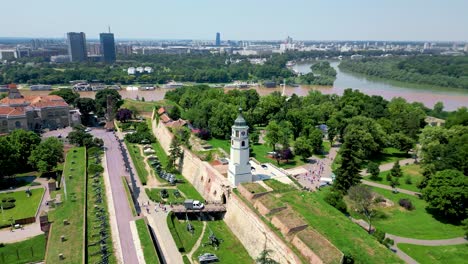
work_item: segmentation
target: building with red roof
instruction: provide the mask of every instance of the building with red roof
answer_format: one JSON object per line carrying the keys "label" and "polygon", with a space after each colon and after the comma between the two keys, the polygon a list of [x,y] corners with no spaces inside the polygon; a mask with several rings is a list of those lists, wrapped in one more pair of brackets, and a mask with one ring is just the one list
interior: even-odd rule
{"label": "building with red roof", "polygon": [[38,130],[45,128],[54,129],[65,127],[70,125],[70,109],[68,104],[60,97],[56,95],[27,96],[23,96],[14,85],[10,85],[8,96],[0,100],[0,133],[7,133],[15,129]]}

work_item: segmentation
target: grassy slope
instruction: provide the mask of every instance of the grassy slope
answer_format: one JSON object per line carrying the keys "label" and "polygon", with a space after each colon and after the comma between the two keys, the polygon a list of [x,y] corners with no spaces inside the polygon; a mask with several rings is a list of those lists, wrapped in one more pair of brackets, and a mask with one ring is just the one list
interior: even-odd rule
{"label": "grassy slope", "polygon": [[[174,222],[174,229],[170,228],[171,233],[172,237],[179,237],[181,241],[186,253],[190,252],[198,239],[200,236],[203,229],[203,223],[200,221],[190,221],[192,225],[194,228],[194,232],[193,236],[190,232],[187,231],[186,226],[186,221],[180,221],[176,218],[174,217],[173,224]],[[167,220],[169,226],[172,225],[170,215],[169,217],[168,215]]]}
{"label": "grassy slope", "polygon": [[138,176],[140,180],[143,185],[146,185],[148,177],[148,171],[146,170],[143,158],[140,153],[140,149],[139,149],[137,144],[128,143],[126,140],[125,143],[127,146],[130,155],[136,170]]}
{"label": "grassy slope", "polygon": [[124,176],[121,177],[123,183],[127,198],[129,205],[130,206],[132,211],[132,215],[135,216],[137,215],[134,203],[133,204],[133,200],[131,196],[131,193],[126,180]]}
{"label": "grassy slope", "polygon": [[154,244],[149,233],[149,231],[147,226],[143,219],[140,219],[135,221],[143,252],[146,263],[160,263],[159,260]]}
{"label": "grassy slope", "polygon": [[217,255],[221,263],[238,264],[242,263],[243,264],[253,263],[253,260],[240,242],[223,221],[208,221],[207,224],[207,228],[203,236],[202,243],[208,242],[210,233],[210,228],[213,232],[217,238],[223,239],[217,251],[214,248],[208,245],[204,247],[202,245],[195,251],[192,258],[198,260],[198,256],[204,253],[213,253]]}
{"label": "grassy slope", "polygon": [[[426,205],[425,201],[416,197],[402,193],[394,194],[390,191],[377,188],[373,188],[374,191],[393,201],[395,206],[380,209],[388,216],[383,219],[375,219],[374,224],[377,228],[381,228],[385,232],[400,236],[421,239],[446,239],[463,236],[463,232],[462,227],[443,223],[435,219],[431,214],[427,213],[425,209]],[[413,211],[408,211],[397,204],[401,198],[405,198],[410,199],[415,207]]]}
{"label": "grassy slope", "polygon": [[[400,185],[397,187],[399,188],[417,192],[420,192],[420,189],[417,188],[417,183],[421,181],[423,177],[421,173],[421,169],[419,165],[415,164],[411,164],[413,165],[401,166],[401,167],[403,175],[399,180]],[[374,180],[369,177],[365,177],[365,180],[373,181],[374,182],[387,185],[390,186],[390,181],[389,183],[386,179],[386,175],[390,173],[390,171],[384,171],[379,174],[379,179]],[[405,183],[405,181],[408,176],[411,180],[411,184],[409,184]]]}
{"label": "grassy slope", "polygon": [[14,208],[8,209],[3,210],[2,220],[3,218],[5,222],[0,222],[0,227],[4,224],[9,224],[8,218],[9,220],[11,216],[14,219],[21,219],[30,217],[34,217],[41,200],[42,196],[44,192],[44,188],[40,188],[36,189],[31,189],[32,194],[29,198],[24,191],[19,191],[11,193],[0,193],[0,203],[2,198],[8,197],[12,197],[16,199]]}
{"label": "grassy slope", "polygon": [[156,105],[155,102],[151,102],[147,101],[143,102],[130,99],[125,99],[124,102],[124,104],[120,107],[124,108],[128,108],[132,106],[136,108],[140,113],[145,112],[152,112],[155,105]]}
{"label": "grassy slope", "polygon": [[[65,258],[61,263],[82,263],[83,259],[83,230],[84,226],[83,219],[85,178],[85,148],[73,148],[68,152],[63,175],[67,176],[66,183],[68,197],[66,200],[63,191],[63,189],[59,191],[62,195],[63,204],[56,209],[49,212],[49,220],[53,222],[52,227],[52,231],[49,237],[49,244],[46,263],[53,263],[57,262],[59,253],[63,253]],[[60,235],[65,235],[68,241],[61,242]],[[70,225],[63,225],[63,219],[68,219]],[[76,196],[76,201],[72,201],[71,196],[74,192]],[[68,179],[68,175],[73,175],[73,179]],[[70,171],[72,166],[75,171]],[[72,164],[72,160],[76,163]],[[77,152],[72,152],[77,149]]]}
{"label": "grassy slope", "polygon": [[46,240],[44,235],[40,235],[24,241],[19,242],[10,244],[5,244],[5,246],[0,248],[0,263],[17,264],[21,264],[25,263],[36,262],[44,260],[45,254],[46,244]]}
{"label": "grassy slope", "polygon": [[398,244],[398,247],[421,264],[434,264],[457,263],[466,263],[468,259],[468,244],[445,246],[425,246],[406,244]]}

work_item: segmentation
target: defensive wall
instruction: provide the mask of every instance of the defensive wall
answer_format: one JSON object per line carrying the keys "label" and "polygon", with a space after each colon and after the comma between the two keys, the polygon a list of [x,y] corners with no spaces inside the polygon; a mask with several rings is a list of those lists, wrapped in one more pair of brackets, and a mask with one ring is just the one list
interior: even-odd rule
{"label": "defensive wall", "polygon": [[[241,242],[252,258],[256,259],[265,248],[271,250],[271,257],[281,263],[302,263],[294,252],[252,211],[241,199],[232,193],[232,186],[225,177],[208,163],[202,160],[185,147],[183,147],[183,159],[180,163],[181,171],[185,177],[197,190],[206,200],[225,203],[227,211],[224,220],[231,230]],[[167,127],[161,122],[152,117],[152,126],[154,135],[160,143],[165,152],[168,153],[173,136]]]}

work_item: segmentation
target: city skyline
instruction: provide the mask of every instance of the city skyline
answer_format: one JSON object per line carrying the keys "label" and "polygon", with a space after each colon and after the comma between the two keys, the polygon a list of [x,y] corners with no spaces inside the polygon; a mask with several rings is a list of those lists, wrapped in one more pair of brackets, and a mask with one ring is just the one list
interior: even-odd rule
{"label": "city skyline", "polygon": [[[286,5],[280,1],[265,1],[249,2],[241,0],[228,7],[217,1],[209,0],[193,2],[173,1],[174,2],[154,1],[146,3],[145,8],[138,6],[119,7],[119,1],[113,1],[111,12],[101,12],[109,7],[110,1],[106,0],[89,4],[91,0],[84,0],[79,3],[66,3],[56,0],[48,0],[47,4],[26,0],[25,4],[30,7],[20,12],[6,12],[0,31],[0,37],[63,38],[66,32],[86,32],[89,39],[98,39],[100,34],[110,25],[117,39],[181,39],[214,40],[214,34],[220,31],[223,40],[280,40],[289,35],[298,40],[350,40],[413,41],[468,41],[468,31],[463,28],[468,22],[468,18],[463,11],[468,9],[468,2],[459,0],[451,1],[450,5],[440,1],[424,1],[418,0],[407,2],[400,0],[384,3],[367,0],[353,1],[314,1],[292,0]],[[68,10],[85,15],[85,19],[69,19]],[[14,3],[8,2],[3,5],[6,11],[15,7]],[[157,10],[172,10],[176,12],[162,12]],[[179,19],[174,19],[175,14]],[[48,12],[52,14],[45,16]]]}

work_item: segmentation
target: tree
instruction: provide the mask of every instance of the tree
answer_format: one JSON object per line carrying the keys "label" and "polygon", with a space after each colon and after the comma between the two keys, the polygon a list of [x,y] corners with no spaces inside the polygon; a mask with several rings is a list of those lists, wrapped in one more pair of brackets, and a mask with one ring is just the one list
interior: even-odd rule
{"label": "tree", "polygon": [[369,225],[368,232],[371,233],[372,227],[372,219],[375,215],[376,212],[374,204],[374,196],[370,188],[366,186],[362,185],[356,185],[351,187],[348,191],[348,198],[352,201],[353,207],[364,215],[367,219]]}
{"label": "tree", "polygon": [[18,168],[27,165],[28,159],[30,155],[32,150],[41,142],[41,138],[35,133],[31,131],[27,131],[22,129],[17,129],[10,133],[7,137],[12,147],[16,150],[16,154],[17,160],[16,164],[21,164],[23,166],[14,166]]}
{"label": "tree", "polygon": [[378,179],[380,172],[379,164],[374,162],[369,162],[368,164],[367,173],[369,173],[370,174],[372,179]]}
{"label": "tree", "polygon": [[63,161],[63,144],[56,138],[50,137],[45,140],[35,147],[30,156],[28,162],[39,171],[44,173],[52,171],[53,167],[54,169],[58,163]]}
{"label": "tree", "polygon": [[92,112],[95,112],[96,110],[96,104],[94,100],[90,98],[78,98],[75,102],[76,107],[79,109],[82,115],[88,115]]}
{"label": "tree", "polygon": [[348,131],[344,137],[344,142],[341,147],[339,152],[341,157],[341,162],[339,167],[336,171],[336,177],[334,183],[334,188],[342,193],[346,193],[350,187],[359,184],[361,180],[360,171],[360,167],[364,154],[361,146],[363,137],[366,135],[366,132],[359,130],[353,130],[352,132]]}
{"label": "tree", "polygon": [[266,131],[265,139],[266,143],[271,146],[273,151],[276,151],[276,145],[280,139],[280,132],[281,128],[280,127],[276,121],[270,121],[267,126],[266,129],[267,133]]}
{"label": "tree", "polygon": [[260,133],[256,130],[255,130],[250,133],[249,132],[250,145],[255,145],[259,144]]}
{"label": "tree", "polygon": [[50,95],[55,95],[59,96],[63,98],[67,104],[72,105],[75,103],[76,99],[80,98],[80,94],[76,92],[72,89],[68,88],[65,89],[61,89],[51,92]]}
{"label": "tree", "polygon": [[174,107],[170,108],[169,112],[169,116],[174,120],[178,120],[181,116],[181,112],[178,106],[172,106]]}
{"label": "tree", "polygon": [[132,117],[132,111],[128,109],[124,108],[122,108],[118,110],[116,115],[116,119],[121,122],[125,122],[131,119]]}
{"label": "tree", "polygon": [[294,150],[295,154],[301,156],[303,160],[304,161],[306,161],[310,156],[311,158],[313,148],[311,145],[309,140],[307,140],[307,138],[303,136],[301,136],[297,138],[294,144]]}
{"label": "tree", "polygon": [[260,254],[255,261],[259,264],[276,264],[280,263],[278,262],[273,259],[269,257],[270,253],[274,252],[273,251],[265,248]]}
{"label": "tree", "polygon": [[81,147],[82,146],[89,146],[92,142],[93,136],[90,134],[84,131],[84,129],[76,127],[75,127],[73,131],[68,134],[68,138],[70,143]]}
{"label": "tree", "polygon": [[174,168],[176,164],[177,159],[182,156],[182,152],[179,140],[178,141],[177,137],[174,137],[171,142],[169,152],[169,163],[168,165],[172,168]]}
{"label": "tree", "polygon": [[443,102],[438,101],[434,106],[433,108],[433,112],[434,116],[439,117],[441,117],[443,113],[444,106]]}
{"label": "tree", "polygon": [[8,176],[12,174],[16,171],[18,163],[18,154],[6,136],[0,136],[0,183],[2,179],[2,178],[6,176]]}
{"label": "tree", "polygon": [[428,209],[438,215],[440,215],[449,219],[459,221],[465,219],[468,215],[467,205],[468,203],[468,177],[459,171],[450,169],[437,172],[429,181],[427,186],[422,192],[424,200],[428,201]]}
{"label": "tree", "polygon": [[96,108],[99,116],[103,116],[104,114],[107,110],[107,102],[108,96],[110,96],[113,104],[113,108],[112,110],[114,114],[120,107],[123,103],[122,97],[121,96],[118,92],[117,90],[111,89],[103,89],[105,90],[100,90],[95,94]]}
{"label": "tree", "polygon": [[390,136],[390,141],[392,146],[406,153],[413,148],[413,147],[415,143],[414,139],[411,138],[407,136],[402,133],[395,133]]}
{"label": "tree", "polygon": [[402,176],[402,173],[401,168],[399,164],[399,163],[398,159],[394,164],[391,170],[390,169],[390,174],[393,178],[394,177],[398,178]]}

